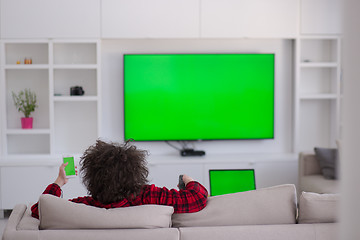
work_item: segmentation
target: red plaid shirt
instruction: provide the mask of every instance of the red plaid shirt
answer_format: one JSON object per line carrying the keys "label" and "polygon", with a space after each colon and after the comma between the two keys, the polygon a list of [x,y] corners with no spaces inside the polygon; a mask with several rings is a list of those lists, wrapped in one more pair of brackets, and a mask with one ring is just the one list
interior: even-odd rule
{"label": "red plaid shirt", "polygon": [[[206,206],[208,193],[205,187],[193,180],[186,185],[186,190],[182,190],[178,191],[174,189],[168,190],[166,187],[160,188],[153,185],[145,185],[141,193],[133,200],[124,199],[121,201],[109,204],[103,204],[89,196],[75,198],[68,201],[70,201],[107,209],[112,208],[135,206],[139,205],[150,204],[166,205],[174,207],[174,213],[188,213],[200,211]],[[61,195],[61,188],[55,183],[49,185],[43,193],[44,194],[49,194],[60,197]],[[38,202],[31,207],[32,217],[39,218],[38,207]]]}

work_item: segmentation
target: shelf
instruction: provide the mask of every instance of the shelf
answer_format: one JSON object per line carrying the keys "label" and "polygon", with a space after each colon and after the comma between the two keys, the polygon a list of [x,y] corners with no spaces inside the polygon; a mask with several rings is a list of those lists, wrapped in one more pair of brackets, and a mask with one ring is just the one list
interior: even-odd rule
{"label": "shelf", "polygon": [[334,68],[338,67],[338,64],[335,62],[302,62],[301,64],[300,62],[300,67],[305,68]]}
{"label": "shelf", "polygon": [[[97,101],[90,101],[98,98],[94,97],[90,97],[90,98],[79,96],[64,98],[70,101],[56,101],[54,105],[54,142],[53,154],[59,154],[68,153],[70,154],[81,153],[87,149],[91,145],[95,143],[98,136],[98,119],[94,116],[98,116]],[[74,101],[71,99],[79,99]]]}
{"label": "shelf", "polygon": [[20,134],[11,134],[7,135],[7,155],[15,155],[24,154],[33,155],[50,154],[50,134],[29,134],[21,133],[23,134],[18,133]]}
{"label": "shelf", "polygon": [[[98,40],[77,39],[39,40],[31,39],[27,40],[10,40],[2,41],[3,57],[0,64],[2,72],[2,79],[0,88],[4,90],[0,100],[4,113],[1,120],[3,126],[1,138],[4,142],[1,155],[6,157],[19,156],[30,159],[34,156],[51,156],[65,152],[75,154],[82,153],[86,147],[95,142],[99,135],[99,82],[100,57],[98,48],[100,43]],[[14,105],[11,96],[11,92],[18,92],[28,87],[36,93],[38,107],[32,114],[34,121],[33,129],[21,129],[20,115]],[[81,86],[86,93],[82,96],[70,96],[70,89],[75,86]],[[24,58],[32,58],[32,64],[24,64]]]}
{"label": "shelf", "polygon": [[310,61],[310,63],[315,63],[319,62],[322,63],[331,62],[333,63],[338,61],[340,57],[338,50],[339,45],[338,44],[338,38],[327,38],[325,35],[324,38],[308,38],[304,39],[303,37],[300,41],[301,43],[301,48],[300,55],[301,62],[305,62]]}
{"label": "shelf", "polygon": [[[32,64],[28,65],[44,65],[49,64],[49,44],[46,42],[6,42],[4,48],[5,52],[5,56],[3,64],[11,66],[11,65],[20,66],[20,65],[25,66],[24,62],[25,58],[28,59],[32,59]],[[16,62],[20,62],[22,64],[17,65]]]}
{"label": "shelf", "polygon": [[50,134],[50,129],[8,129],[6,132],[7,135],[17,135],[34,134]]}
{"label": "shelf", "polygon": [[[47,69],[49,68],[49,64],[8,64],[3,67],[6,69]],[[95,64],[59,64],[52,67],[55,69],[97,69],[99,65]]]}
{"label": "shelf", "polygon": [[97,101],[98,99],[98,97],[96,96],[54,96],[54,101],[59,102],[82,102],[93,101]]}
{"label": "shelf", "polygon": [[321,35],[302,35],[301,38],[303,40],[317,40],[324,41],[329,40],[327,41],[332,40],[337,40],[339,37],[335,35],[325,35],[327,36]]}
{"label": "shelf", "polygon": [[306,101],[302,101],[299,105],[300,117],[298,146],[301,152],[305,151],[309,151],[314,149],[314,147],[323,147],[328,148],[335,147],[337,138],[337,122],[336,117],[338,113],[336,110],[336,99],[325,100],[317,100]]}
{"label": "shelf", "polygon": [[95,65],[98,63],[97,54],[97,42],[83,42],[85,43],[77,42],[54,42],[53,46],[54,56],[53,61],[55,65]]}
{"label": "shelf", "polygon": [[47,64],[8,64],[3,67],[6,69],[48,69],[49,67],[49,65]]}
{"label": "shelf", "polygon": [[294,146],[295,152],[299,152],[312,150],[315,146],[334,147],[336,140],[340,137],[339,128],[340,103],[341,97],[340,91],[341,51],[340,36],[301,36],[297,42],[296,47],[296,75],[295,84],[296,88],[295,111],[295,129]]}
{"label": "shelf", "polygon": [[337,99],[337,95],[335,94],[308,94],[304,95],[301,95],[300,98],[302,100],[335,100]]}
{"label": "shelf", "polygon": [[98,66],[95,64],[56,64],[58,65],[54,65],[54,69],[97,69]]}

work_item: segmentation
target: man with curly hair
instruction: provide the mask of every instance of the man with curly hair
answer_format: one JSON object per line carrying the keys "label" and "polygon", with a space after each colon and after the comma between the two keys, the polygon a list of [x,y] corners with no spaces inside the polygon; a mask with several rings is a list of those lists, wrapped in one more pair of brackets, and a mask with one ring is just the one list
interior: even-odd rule
{"label": "man with curly hair", "polygon": [[[147,152],[139,149],[127,142],[123,144],[107,143],[98,139],[96,143],[89,147],[84,153],[80,160],[81,167],[80,171],[84,184],[88,191],[89,196],[75,198],[68,201],[70,201],[107,209],[112,208],[124,207],[148,204],[154,204],[174,206],[174,213],[188,213],[200,211],[206,206],[208,193],[205,187],[200,184],[187,175],[183,175],[183,180],[185,184],[185,190],[180,190],[161,188],[148,184],[148,171],[146,159]],[[64,169],[67,164],[62,164],[59,169],[59,173],[57,178],[54,183],[50,184],[43,193],[54,195],[60,197],[62,192],[61,187],[68,182]],[[38,207],[38,202],[31,207],[32,215],[35,218],[39,218]]]}

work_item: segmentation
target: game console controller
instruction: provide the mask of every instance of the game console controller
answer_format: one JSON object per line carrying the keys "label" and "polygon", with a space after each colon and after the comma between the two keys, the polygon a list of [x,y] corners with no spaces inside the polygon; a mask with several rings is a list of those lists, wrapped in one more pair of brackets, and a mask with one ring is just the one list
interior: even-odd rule
{"label": "game console controller", "polygon": [[178,186],[180,190],[184,190],[185,188],[185,184],[183,180],[183,175],[179,175],[179,181]]}

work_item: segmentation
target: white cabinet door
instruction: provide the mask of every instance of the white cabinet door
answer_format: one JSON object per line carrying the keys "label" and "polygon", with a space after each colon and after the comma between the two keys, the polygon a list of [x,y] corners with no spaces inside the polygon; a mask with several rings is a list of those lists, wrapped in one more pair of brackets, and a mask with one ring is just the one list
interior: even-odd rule
{"label": "white cabinet door", "polygon": [[102,0],[102,11],[102,38],[190,38],[199,37],[199,0],[113,0]]}
{"label": "white cabinet door", "polygon": [[44,166],[46,167],[1,167],[1,209],[11,209],[17,204],[26,204],[33,203],[37,202],[39,197],[45,189],[47,185],[51,183],[56,179],[58,172],[58,167]]}
{"label": "white cabinet door", "polygon": [[[1,205],[0,209],[12,209],[17,204],[26,204],[38,202],[39,197],[50,183],[53,183],[58,175],[58,166],[35,166],[33,167],[25,166],[23,167],[1,167],[1,176],[0,180],[1,194]],[[81,177],[70,178],[67,184],[62,187],[63,193],[63,198],[66,199],[74,198],[80,196],[85,196],[87,193],[85,188],[81,183]]]}
{"label": "white cabinet door", "polygon": [[63,0],[59,1],[55,0],[1,0],[1,38],[64,38],[68,37],[75,38],[96,38],[100,37],[100,0]]}
{"label": "white cabinet door", "polygon": [[342,5],[341,0],[301,0],[301,34],[340,34],[342,31],[342,18],[341,14],[342,10]]}
{"label": "white cabinet door", "polygon": [[217,38],[224,37],[232,37],[236,38],[241,37],[266,37],[287,38],[291,38],[296,36],[298,29],[298,1],[300,0],[213,0],[203,0],[201,7],[201,37],[213,37]]}

